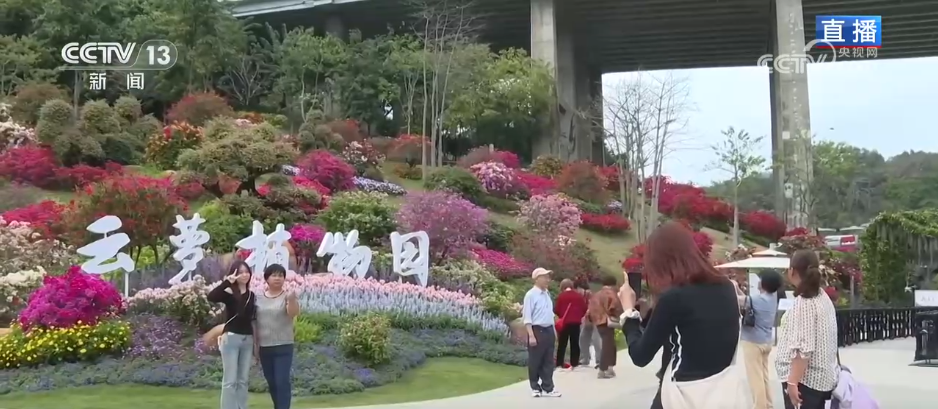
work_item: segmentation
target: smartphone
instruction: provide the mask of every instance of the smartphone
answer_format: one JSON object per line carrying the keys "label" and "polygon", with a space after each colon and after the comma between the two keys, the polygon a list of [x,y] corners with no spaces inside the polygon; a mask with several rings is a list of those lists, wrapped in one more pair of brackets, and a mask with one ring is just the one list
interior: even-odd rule
{"label": "smartphone", "polygon": [[628,281],[629,286],[633,289],[636,295],[636,299],[640,299],[642,296],[642,273],[634,273],[630,272],[627,273]]}

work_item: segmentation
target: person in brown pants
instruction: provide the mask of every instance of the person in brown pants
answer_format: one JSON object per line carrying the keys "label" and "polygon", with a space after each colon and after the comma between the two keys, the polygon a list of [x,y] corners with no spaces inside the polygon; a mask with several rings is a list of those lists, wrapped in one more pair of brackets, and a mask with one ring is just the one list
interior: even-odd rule
{"label": "person in brown pants", "polygon": [[610,325],[610,321],[617,322],[619,317],[624,311],[617,295],[617,282],[615,278],[606,276],[602,280],[603,288],[591,298],[588,315],[599,333],[601,341],[601,350],[599,354],[599,371],[597,377],[603,379],[615,377],[614,367],[616,363],[617,348],[615,342],[615,328]]}

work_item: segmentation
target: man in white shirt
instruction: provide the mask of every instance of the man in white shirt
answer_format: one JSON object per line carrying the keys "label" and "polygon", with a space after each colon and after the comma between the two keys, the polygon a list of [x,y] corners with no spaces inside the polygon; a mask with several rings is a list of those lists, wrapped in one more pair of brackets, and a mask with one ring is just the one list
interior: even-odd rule
{"label": "man in white shirt", "polygon": [[554,326],[555,320],[553,309],[553,303],[547,289],[551,279],[550,277],[551,271],[543,268],[537,268],[532,272],[533,286],[525,295],[523,303],[522,316],[528,339],[528,362],[529,380],[533,397],[560,397],[561,395],[554,387],[553,378],[556,335]]}

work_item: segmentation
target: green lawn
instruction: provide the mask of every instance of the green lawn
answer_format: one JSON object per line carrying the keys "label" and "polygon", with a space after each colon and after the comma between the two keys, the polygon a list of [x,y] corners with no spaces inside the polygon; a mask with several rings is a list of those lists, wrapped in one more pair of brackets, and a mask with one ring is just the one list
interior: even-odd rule
{"label": "green lawn", "polygon": [[[356,406],[399,403],[448,398],[481,392],[505,386],[526,379],[526,370],[520,367],[496,364],[478,359],[452,358],[432,358],[420,367],[410,371],[397,382],[358,393],[295,398],[292,406],[300,409]],[[73,388],[41,393],[15,393],[0,397],[0,407],[23,409],[213,409],[218,407],[219,391],[130,385]],[[269,397],[265,394],[251,394],[249,406],[253,409],[272,408]]]}

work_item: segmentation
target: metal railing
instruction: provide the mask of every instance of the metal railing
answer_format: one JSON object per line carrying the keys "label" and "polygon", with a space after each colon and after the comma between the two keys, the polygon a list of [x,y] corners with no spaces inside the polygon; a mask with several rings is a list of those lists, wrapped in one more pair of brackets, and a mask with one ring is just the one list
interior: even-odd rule
{"label": "metal railing", "polygon": [[908,307],[906,308],[879,308],[857,309],[845,309],[837,310],[838,346],[843,347],[860,343],[916,336],[917,332],[915,317],[916,313],[928,311],[938,311],[938,307]]}

